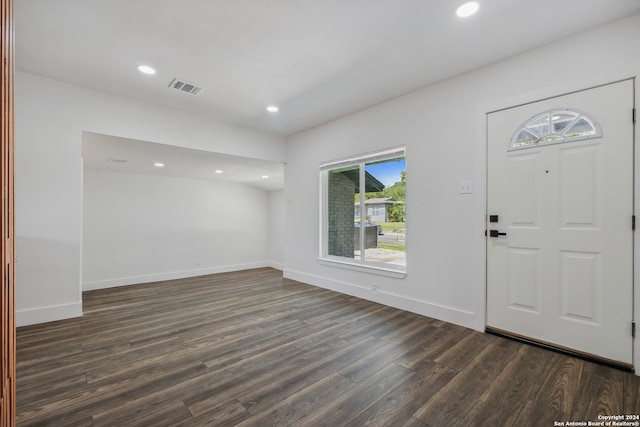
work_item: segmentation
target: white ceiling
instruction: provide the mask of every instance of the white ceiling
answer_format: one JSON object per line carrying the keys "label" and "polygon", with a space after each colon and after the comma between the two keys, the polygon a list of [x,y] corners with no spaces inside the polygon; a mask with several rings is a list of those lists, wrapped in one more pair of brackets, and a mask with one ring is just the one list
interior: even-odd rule
{"label": "white ceiling", "polygon": [[[129,139],[93,133],[84,132],[82,147],[83,167],[87,169],[125,173],[130,173],[177,177],[204,180],[237,182],[268,191],[280,190],[284,188],[284,165],[279,163],[203,151],[143,141]],[[163,163],[165,167],[156,167],[154,163]],[[216,173],[216,170],[222,170],[222,174]]]}
{"label": "white ceiling", "polygon": [[[464,0],[15,0],[16,45],[16,65],[18,69],[87,87],[285,135],[291,134],[567,36],[640,11],[640,0],[480,0],[480,12],[466,20],[455,16],[455,10]],[[138,141],[98,138],[84,155],[87,167],[118,168],[115,164],[104,165],[106,158],[122,156],[140,159],[140,171],[131,159],[127,170],[144,174],[151,160],[167,154],[168,158],[194,161],[193,168],[180,162],[181,175],[206,166],[200,163],[234,160],[197,151],[191,157],[186,150]],[[167,88],[174,77],[206,88],[196,96]],[[154,76],[144,75],[136,69],[142,63],[158,70]],[[269,104],[277,104],[281,110],[273,115],[264,109]],[[235,158],[238,168],[249,167],[250,160]],[[255,174],[272,164],[253,164]]]}
{"label": "white ceiling", "polygon": [[[464,0],[58,0],[15,0],[16,39],[16,63],[18,69],[93,88],[283,134],[291,134],[417,89],[421,87],[474,69],[566,36],[640,11],[640,0],[480,0],[480,12],[466,20],[456,17],[455,10]],[[173,77],[204,87],[206,91],[196,97],[167,88]],[[145,63],[158,70],[155,76],[142,75],[135,67]],[[274,115],[264,111],[268,104],[279,104],[280,112]]]}

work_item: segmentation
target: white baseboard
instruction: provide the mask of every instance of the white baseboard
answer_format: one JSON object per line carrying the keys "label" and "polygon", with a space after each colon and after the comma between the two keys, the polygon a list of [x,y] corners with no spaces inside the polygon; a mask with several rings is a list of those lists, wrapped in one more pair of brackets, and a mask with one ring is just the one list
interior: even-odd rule
{"label": "white baseboard", "polygon": [[16,311],[16,326],[18,327],[54,321],[83,316],[82,302],[75,303],[29,309],[19,310]]}
{"label": "white baseboard", "polygon": [[170,272],[125,277],[89,282],[84,282],[82,286],[83,291],[87,291],[136,284],[179,279],[221,273],[251,269],[257,268],[270,267],[276,268],[268,262],[253,263],[229,265]]}
{"label": "white baseboard", "polygon": [[284,264],[281,262],[280,262],[271,261],[267,263],[269,267],[282,271],[284,270]]}
{"label": "white baseboard", "polygon": [[415,299],[384,291],[374,291],[367,287],[323,277],[289,269],[284,269],[284,277],[327,289],[408,311],[472,329],[477,325],[476,316],[474,313],[454,308]]}

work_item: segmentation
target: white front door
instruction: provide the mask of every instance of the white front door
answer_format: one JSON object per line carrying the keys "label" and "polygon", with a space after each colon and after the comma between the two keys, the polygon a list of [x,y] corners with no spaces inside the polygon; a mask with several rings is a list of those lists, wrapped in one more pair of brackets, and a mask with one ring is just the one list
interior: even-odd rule
{"label": "white front door", "polygon": [[627,80],[503,110],[488,114],[487,287],[487,328],[596,357],[626,366],[632,367],[633,226],[633,80]]}

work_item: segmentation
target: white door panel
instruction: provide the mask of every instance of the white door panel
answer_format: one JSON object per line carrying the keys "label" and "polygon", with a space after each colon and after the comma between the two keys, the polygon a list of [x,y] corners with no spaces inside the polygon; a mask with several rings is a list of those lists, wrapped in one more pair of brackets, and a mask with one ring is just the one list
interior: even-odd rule
{"label": "white door panel", "polygon": [[[487,222],[487,229],[507,234],[487,238],[487,327],[493,328],[630,366],[632,362],[632,243],[631,217],[633,213],[633,126],[631,120],[633,101],[633,82],[629,80],[488,114],[488,215],[498,215],[498,222]],[[593,138],[509,150],[511,139],[522,124],[539,113],[567,109],[585,113],[596,121],[603,135]]]}

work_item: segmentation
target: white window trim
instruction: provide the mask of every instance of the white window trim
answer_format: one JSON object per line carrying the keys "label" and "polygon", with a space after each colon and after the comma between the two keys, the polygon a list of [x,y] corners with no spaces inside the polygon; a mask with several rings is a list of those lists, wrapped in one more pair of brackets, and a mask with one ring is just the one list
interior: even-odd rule
{"label": "white window trim", "polygon": [[391,159],[399,157],[406,157],[406,149],[403,145],[382,151],[372,152],[344,159],[335,160],[320,164],[320,171],[326,171],[330,169],[334,169],[358,164],[368,162]]}
{"label": "white window trim", "polygon": [[[547,110],[532,116],[519,126],[509,142],[508,151],[516,151],[552,145],[561,144],[589,140],[603,137],[602,130],[597,120],[596,120],[588,114],[578,109],[572,108],[562,108],[564,107]],[[571,123],[565,129],[560,132],[555,132],[551,127],[545,135],[539,135],[534,131],[527,129],[527,125],[533,121],[543,116],[547,115],[551,118],[555,114],[565,114],[568,113],[575,116]],[[595,133],[590,135],[586,135],[574,137],[568,136],[564,134],[580,119],[584,119],[592,126]],[[523,130],[535,136],[541,137],[535,143],[523,146],[513,146],[517,137]],[[550,141],[538,142],[542,139],[551,136],[558,136],[560,139],[556,141]],[[548,126],[551,126],[551,121]]]}
{"label": "white window trim", "polygon": [[363,264],[356,262],[345,261],[345,258],[327,256],[319,259],[320,263],[327,266],[334,267],[343,268],[361,272],[374,274],[396,278],[404,278],[407,274],[406,270],[399,270],[382,267],[383,263],[369,263]]}
{"label": "white window trim", "polygon": [[[400,157],[406,158],[406,146],[399,146],[382,151],[378,151],[349,158],[332,161],[320,164],[320,180],[319,184],[320,204],[319,259],[321,264],[329,266],[349,269],[369,273],[398,278],[404,278],[407,274],[407,265],[402,265],[377,262],[328,255],[328,242],[326,238],[328,227],[328,174],[330,170],[351,166],[392,159]],[[364,192],[360,192],[360,200],[361,214],[366,211],[362,209],[365,205],[365,197]],[[360,182],[365,183],[365,168],[360,166]],[[365,234],[360,232],[360,247],[365,248]]]}

